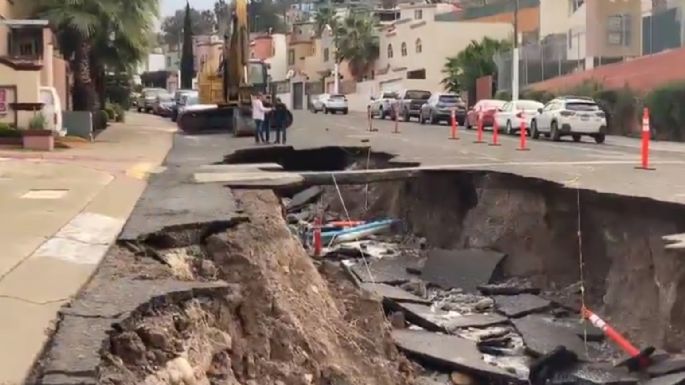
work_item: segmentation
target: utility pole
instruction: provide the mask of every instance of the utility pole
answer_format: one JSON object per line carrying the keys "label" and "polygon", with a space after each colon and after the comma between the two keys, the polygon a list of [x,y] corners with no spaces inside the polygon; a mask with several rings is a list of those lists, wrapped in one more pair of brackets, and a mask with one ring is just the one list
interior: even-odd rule
{"label": "utility pole", "polygon": [[515,101],[519,99],[519,53],[518,30],[518,20],[519,4],[519,0],[512,0],[514,3],[514,14],[513,12],[514,20],[513,26],[514,36],[513,40],[512,61],[512,100]]}

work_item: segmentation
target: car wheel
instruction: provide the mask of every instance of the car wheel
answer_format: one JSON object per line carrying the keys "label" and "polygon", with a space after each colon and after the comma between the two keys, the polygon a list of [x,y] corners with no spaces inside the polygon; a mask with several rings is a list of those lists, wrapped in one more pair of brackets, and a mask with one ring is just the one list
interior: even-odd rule
{"label": "car wheel", "polygon": [[433,111],[431,111],[429,118],[430,120],[430,124],[434,125],[439,123],[433,113]]}
{"label": "car wheel", "polygon": [[534,139],[538,140],[540,137],[540,133],[537,128],[537,124],[536,120],[532,120],[531,123],[531,137]]}
{"label": "car wheel", "polygon": [[560,140],[561,136],[559,131],[558,129],[558,125],[556,121],[554,121],[551,123],[550,134],[551,140],[556,142]]}
{"label": "car wheel", "polygon": [[329,114],[330,113],[328,109],[326,108],[323,109],[324,113],[325,114]]}
{"label": "car wheel", "polygon": [[137,109],[138,113],[142,113],[142,108],[138,107]]}
{"label": "car wheel", "polygon": [[605,134],[596,134],[598,135],[594,135],[594,139],[597,144],[601,144],[605,142]]}
{"label": "car wheel", "polygon": [[423,115],[423,112],[420,112],[419,117],[419,123],[423,125],[425,125],[425,119]]}
{"label": "car wheel", "polygon": [[512,128],[511,121],[507,121],[506,126],[506,134],[509,135],[513,135],[514,133]]}
{"label": "car wheel", "polygon": [[581,140],[581,135],[579,134],[573,134],[572,137],[574,142],[580,142]]}
{"label": "car wheel", "polygon": [[346,115],[347,115],[349,111],[348,110],[346,107],[343,111],[343,114]]}

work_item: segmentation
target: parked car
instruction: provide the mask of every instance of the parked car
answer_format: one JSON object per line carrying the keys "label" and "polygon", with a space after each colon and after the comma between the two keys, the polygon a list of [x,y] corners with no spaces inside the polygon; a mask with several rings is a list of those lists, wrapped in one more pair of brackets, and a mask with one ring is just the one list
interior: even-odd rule
{"label": "parked car", "polygon": [[146,88],[142,90],[137,106],[138,112],[144,112],[149,113],[153,111],[154,105],[157,99],[157,96],[161,93],[167,93],[166,89],[158,88]]}
{"label": "parked car", "polygon": [[392,116],[392,108],[398,97],[397,92],[386,91],[381,93],[378,97],[371,97],[371,101],[368,106],[369,111],[372,117],[376,117],[382,119]]}
{"label": "parked car", "polygon": [[156,98],[156,100],[153,106],[153,111],[155,115],[158,115],[163,117],[167,117],[171,116],[173,106],[175,102],[172,94],[166,93],[159,93]]}
{"label": "parked car", "polygon": [[186,94],[181,97],[181,101],[178,106],[178,110],[176,119],[177,123],[181,116],[188,111],[193,109],[193,106],[199,105],[199,94]]}
{"label": "parked car", "polygon": [[348,106],[348,102],[346,96],[341,94],[337,94],[333,95],[329,95],[323,102],[324,106],[324,113],[328,114],[329,113],[334,113],[341,112],[344,114],[348,114],[349,110]]}
{"label": "parked car", "polygon": [[568,96],[554,99],[546,104],[532,120],[531,125],[531,136],[537,140],[541,134],[558,142],[562,136],[572,136],[573,140],[577,142],[581,140],[582,135],[592,136],[596,143],[604,143],[607,127],[606,115],[592,98]]}
{"label": "parked car", "polygon": [[420,123],[430,122],[432,124],[436,124],[442,121],[451,122],[451,118],[452,110],[454,110],[457,124],[463,125],[466,115],[466,105],[458,95],[450,93],[436,93],[431,96],[421,108],[419,119]]}
{"label": "parked car", "polygon": [[480,118],[482,121],[483,127],[491,127],[494,123],[494,116],[498,109],[501,109],[506,102],[502,100],[488,99],[482,99],[475,104],[467,113],[466,128],[469,129],[476,127]]}
{"label": "parked car", "polygon": [[62,112],[63,110],[60,97],[57,91],[54,87],[40,87],[40,99],[43,104],[41,111],[45,117],[47,122],[47,129],[49,129],[61,136],[65,136],[67,132],[63,125],[63,117]]}
{"label": "parked car", "polygon": [[170,117],[173,122],[176,122],[178,115],[179,108],[184,104],[188,96],[199,96],[199,92],[196,90],[177,90],[174,95],[174,104],[172,105]]}
{"label": "parked car", "polygon": [[[398,95],[398,98],[395,104],[400,117],[405,121],[409,121],[411,117],[419,118],[422,106],[431,97],[431,92],[422,90],[411,90],[405,90]],[[394,110],[391,116],[395,119]]]}
{"label": "parked car", "polygon": [[502,108],[495,112],[494,118],[497,123],[507,134],[512,135],[520,131],[521,122],[524,121],[526,125],[526,133],[530,133],[530,123],[533,117],[538,114],[538,110],[544,106],[544,104],[534,100],[518,100],[516,101],[508,102],[503,105]]}
{"label": "parked car", "polygon": [[315,95],[310,97],[309,109],[314,113],[321,112],[323,112],[325,108],[324,103],[324,101],[328,98],[329,94],[322,94],[318,95]]}

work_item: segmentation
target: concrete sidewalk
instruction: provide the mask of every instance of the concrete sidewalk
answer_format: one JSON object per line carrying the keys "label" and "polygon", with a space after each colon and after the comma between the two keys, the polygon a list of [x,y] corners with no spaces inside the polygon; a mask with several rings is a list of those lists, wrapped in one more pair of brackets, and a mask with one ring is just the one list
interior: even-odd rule
{"label": "concrete sidewalk", "polygon": [[0,370],[0,385],[22,384],[45,341],[60,307],[70,299],[90,277],[109,247],[113,243],[146,185],[147,175],[157,170],[171,146],[175,127],[171,122],[153,116],[130,113],[126,124],[114,124],[99,136],[94,143],[48,153],[34,153],[18,150],[0,150],[0,211],[4,214],[0,225],[0,241],[5,246],[0,258]]}

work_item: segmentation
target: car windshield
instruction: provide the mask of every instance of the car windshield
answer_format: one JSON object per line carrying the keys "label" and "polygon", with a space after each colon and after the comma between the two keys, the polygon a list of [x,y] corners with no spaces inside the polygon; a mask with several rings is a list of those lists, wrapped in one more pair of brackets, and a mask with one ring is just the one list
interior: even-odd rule
{"label": "car windshield", "polygon": [[444,103],[456,103],[460,102],[460,98],[456,95],[443,95],[439,96],[439,102]]}
{"label": "car windshield", "polygon": [[345,98],[345,96],[343,95],[331,95],[329,99],[334,100],[344,100]]}
{"label": "car windshield", "polygon": [[192,94],[190,95],[185,95],[183,98],[185,105],[194,105],[198,104],[199,100],[199,96],[196,94]]}
{"label": "car windshield", "polygon": [[516,103],[516,108],[520,110],[536,110],[545,106],[541,103],[534,101],[519,101],[517,102]]}
{"label": "car windshield", "polygon": [[589,102],[572,102],[570,103],[566,103],[566,109],[572,111],[597,111],[599,108],[597,104]]}
{"label": "car windshield", "polygon": [[406,92],[405,97],[405,98],[410,99],[421,99],[425,100],[430,98],[431,94],[430,92],[426,91],[411,90]]}
{"label": "car windshield", "polygon": [[173,100],[173,99],[172,95],[168,94],[161,94],[157,96],[161,102],[168,102]]}
{"label": "car windshield", "polygon": [[164,91],[160,90],[154,89],[156,90],[147,90],[144,92],[144,96],[147,97],[154,97]]}
{"label": "car windshield", "polygon": [[395,99],[397,98],[397,94],[393,92],[388,92],[390,93],[383,93],[382,98],[385,99]]}

